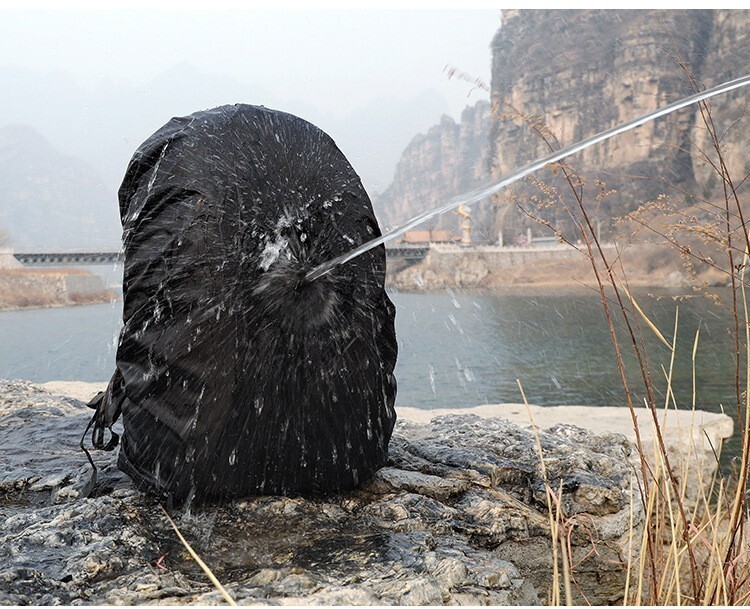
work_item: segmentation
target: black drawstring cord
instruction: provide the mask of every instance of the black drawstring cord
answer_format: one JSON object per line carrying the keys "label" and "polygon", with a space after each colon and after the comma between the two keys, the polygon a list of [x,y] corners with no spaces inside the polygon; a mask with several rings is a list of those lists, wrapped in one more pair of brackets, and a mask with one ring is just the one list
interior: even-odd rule
{"label": "black drawstring cord", "polygon": [[88,482],[84,486],[81,492],[83,497],[90,497],[93,491],[96,486],[97,480],[98,469],[93,460],[88,449],[84,446],[86,435],[94,422],[96,418],[96,412],[89,422],[81,438],[79,446],[84,452],[92,468],[92,472]]}
{"label": "black drawstring cord", "polygon": [[[119,444],[119,435],[106,425],[104,418],[104,411],[103,407],[106,397],[106,391],[99,394],[87,404],[91,408],[95,408],[96,410],[83,433],[79,446],[84,452],[92,468],[92,473],[89,480],[84,486],[81,492],[84,497],[90,497],[96,487],[98,475],[98,469],[93,460],[89,451],[85,446],[86,436],[89,430],[93,427],[91,439],[93,447],[100,450],[111,451]],[[106,445],[104,441],[105,436],[105,429],[109,429],[111,436]]]}

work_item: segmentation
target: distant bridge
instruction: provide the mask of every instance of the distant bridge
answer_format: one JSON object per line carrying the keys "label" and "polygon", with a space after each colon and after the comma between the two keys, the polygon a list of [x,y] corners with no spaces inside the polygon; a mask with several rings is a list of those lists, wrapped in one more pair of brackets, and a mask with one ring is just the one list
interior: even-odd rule
{"label": "distant bridge", "polygon": [[83,264],[87,265],[106,264],[113,264],[124,260],[122,252],[116,251],[80,252],[15,252],[13,256],[23,264],[28,266],[41,265],[68,265]]}
{"label": "distant bridge", "polygon": [[[77,252],[15,252],[14,257],[26,266],[47,265],[96,265],[113,264],[124,261],[124,257],[122,251],[104,251],[90,252],[81,251]],[[430,246],[423,246],[399,246],[391,248],[386,248],[387,258],[416,261],[424,259]]]}

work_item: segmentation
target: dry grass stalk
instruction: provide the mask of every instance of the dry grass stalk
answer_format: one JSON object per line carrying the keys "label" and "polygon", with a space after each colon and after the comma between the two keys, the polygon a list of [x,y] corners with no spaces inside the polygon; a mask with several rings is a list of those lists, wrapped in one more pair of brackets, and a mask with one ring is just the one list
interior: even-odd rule
{"label": "dry grass stalk", "polygon": [[560,605],[560,569],[559,562],[562,562],[563,579],[566,605],[572,607],[571,570],[571,559],[565,535],[561,527],[563,482],[561,479],[559,488],[556,494],[552,491],[547,474],[546,465],[537,427],[535,423],[524,391],[519,378],[516,381],[522,396],[523,402],[530,420],[539,456],[542,475],[545,485],[545,493],[547,504],[553,555],[552,558],[553,578],[549,596],[550,605]]}
{"label": "dry grass stalk", "polygon": [[190,545],[184,537],[164,507],[160,506],[162,511],[181,542],[188,552],[208,577],[213,585],[221,594],[230,606],[237,606],[237,604],[216,577],[211,570]]}
{"label": "dry grass stalk", "polygon": [[[532,201],[538,211],[530,211],[516,198],[524,213],[554,231],[562,241],[575,245],[542,216],[549,206],[561,206],[576,225],[582,245],[577,246],[587,254],[604,309],[627,402],[632,414],[640,466],[637,497],[642,503],[646,519],[642,535],[636,544],[632,524],[628,550],[640,546],[637,565],[629,555],[624,582],[624,602],[638,605],[739,604],[750,601],[750,541],[748,533],[748,480],[750,473],[750,318],[746,292],[750,249],[750,237],[736,183],[729,174],[709,104],[701,102],[698,115],[710,137],[713,152],[698,151],[719,177],[724,197],[718,202],[699,197],[699,212],[679,210],[666,195],[626,216],[629,221],[661,237],[665,246],[673,247],[682,257],[689,275],[697,280],[697,264],[710,268],[726,277],[732,288],[731,314],[733,321],[737,422],[743,444],[735,477],[725,478],[718,467],[709,480],[695,463],[698,447],[689,444],[684,454],[669,455],[663,438],[664,418],[668,409],[679,407],[672,386],[679,316],[676,310],[674,334],[671,344],[631,294],[620,254],[611,260],[605,255],[584,197],[585,181],[568,166],[560,163],[553,169],[567,181],[573,202],[535,177],[541,196]],[[627,345],[636,356],[654,433],[654,447],[643,446],[633,405],[629,379],[623,364],[622,349]],[[641,328],[641,322],[669,349],[670,365],[661,371],[666,385],[663,415],[657,409],[655,384]],[[530,117],[512,108],[504,117],[525,122],[552,150],[558,145],[554,136],[537,117]],[[696,362],[700,333],[700,326],[692,345],[692,416],[694,422],[697,397]],[[615,332],[614,316],[622,317],[629,339],[622,344]],[[697,501],[688,509],[687,482],[691,477],[697,481]],[[555,572],[551,600],[559,602],[559,573]],[[653,220],[659,213],[679,218],[674,225]],[[554,536],[558,519],[549,499],[550,527]],[[707,283],[700,280],[702,293],[719,304],[719,297],[709,292]],[[696,212],[708,221],[699,225]],[[717,462],[721,447],[713,447]],[[571,566],[570,577],[575,579],[575,565]],[[696,247],[698,241],[709,247]],[[687,436],[694,437],[692,427]],[[597,184],[600,191],[610,193]],[[688,73],[695,87],[700,88]]]}

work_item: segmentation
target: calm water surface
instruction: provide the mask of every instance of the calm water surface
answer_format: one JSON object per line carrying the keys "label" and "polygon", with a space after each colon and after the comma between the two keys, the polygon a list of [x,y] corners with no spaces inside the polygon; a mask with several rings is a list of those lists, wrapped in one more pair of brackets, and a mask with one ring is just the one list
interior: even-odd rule
{"label": "calm water surface", "polygon": [[[390,293],[398,311],[396,320],[399,354],[396,372],[398,383],[398,404],[422,408],[461,407],[500,402],[517,402],[522,400],[515,380],[520,378],[530,402],[545,405],[624,405],[624,396],[606,320],[597,293],[581,290],[479,294],[445,292],[434,294]],[[107,381],[113,370],[122,304],[118,303],[64,308],[0,312],[0,377],[37,381],[62,380]],[[670,340],[674,329],[675,309],[680,306],[674,384],[678,407],[690,407],[692,400],[692,350],[696,332],[700,325],[700,338],[696,360],[697,406],[712,411],[733,413],[733,374],[730,314],[704,298],[676,299],[674,292],[637,291],[638,302]],[[653,371],[669,365],[669,351],[644,327],[645,342]],[[625,358],[636,396],[642,400],[635,359],[626,348]],[[108,282],[117,283],[117,273],[104,267]],[[657,374],[656,383],[663,397],[666,382]],[[621,322],[617,330],[625,340]]]}

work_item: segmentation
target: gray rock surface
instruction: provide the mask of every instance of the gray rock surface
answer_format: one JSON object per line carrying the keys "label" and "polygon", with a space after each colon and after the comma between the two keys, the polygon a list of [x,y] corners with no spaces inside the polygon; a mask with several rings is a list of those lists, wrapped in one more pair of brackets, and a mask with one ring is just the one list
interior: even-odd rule
{"label": "gray rock surface", "polygon": [[[442,604],[505,605],[534,604],[545,600],[551,583],[552,559],[545,489],[533,432],[506,420],[468,415],[446,415],[424,425],[400,421],[391,444],[390,463],[359,491],[329,497],[255,497],[223,506],[194,506],[171,514],[184,534],[238,603],[291,604]],[[224,601],[178,541],[157,502],[133,489],[128,479],[114,468],[115,453],[95,453],[101,481],[95,498],[79,497],[90,470],[77,444],[91,411],[75,399],[55,397],[28,382],[0,382],[0,604],[151,604],[220,604]],[[631,470],[628,460],[629,443],[620,435],[596,436],[570,425],[559,425],[539,433],[551,488],[563,487],[563,507],[573,549],[576,600],[602,604],[621,601],[628,536]]]}
{"label": "gray rock surface", "polygon": [[[702,410],[664,410],[659,408],[658,418],[663,440],[676,475],[685,487],[685,502],[691,509],[700,503],[702,495],[702,481],[711,479],[717,468],[716,451],[726,442],[733,438],[734,430],[734,420],[726,414],[709,412]],[[500,417],[528,428],[530,424],[530,415],[538,427],[545,428],[560,424],[574,425],[586,430],[589,434],[606,435],[616,432],[626,437],[633,447],[630,457],[632,465],[640,470],[640,458],[635,448],[637,444],[631,411],[627,406],[542,406],[506,403],[502,404],[489,404],[462,409],[462,414],[474,414],[484,417]],[[652,464],[659,462],[655,451],[657,446],[656,431],[650,409],[642,407],[634,409],[641,441],[647,456]],[[432,417],[458,413],[453,409],[436,409],[430,411],[400,406],[397,416],[420,423],[427,423]]]}

